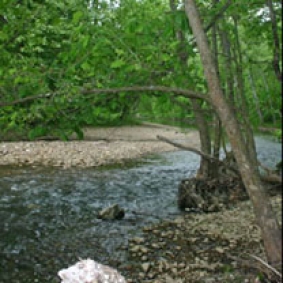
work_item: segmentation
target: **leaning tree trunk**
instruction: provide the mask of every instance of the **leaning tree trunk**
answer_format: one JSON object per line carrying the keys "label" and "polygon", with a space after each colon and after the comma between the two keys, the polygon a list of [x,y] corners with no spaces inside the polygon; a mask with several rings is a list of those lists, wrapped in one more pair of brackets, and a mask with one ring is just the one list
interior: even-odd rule
{"label": "leaning tree trunk", "polygon": [[268,261],[273,265],[277,265],[281,262],[282,246],[282,239],[278,221],[272,209],[271,205],[262,185],[258,171],[254,168],[253,163],[250,159],[244,143],[244,139],[237,120],[232,110],[225,100],[220,84],[211,52],[209,47],[208,40],[203,28],[199,14],[194,0],[185,0],[185,10],[194,34],[199,49],[202,62],[204,68],[204,72],[208,85],[211,102],[219,116],[227,133],[229,139],[238,165],[241,176],[253,205],[256,218],[261,229],[266,253]]}

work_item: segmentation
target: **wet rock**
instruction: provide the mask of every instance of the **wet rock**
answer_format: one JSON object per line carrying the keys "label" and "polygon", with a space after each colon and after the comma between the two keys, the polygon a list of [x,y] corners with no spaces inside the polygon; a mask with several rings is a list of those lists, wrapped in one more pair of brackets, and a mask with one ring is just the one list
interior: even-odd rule
{"label": "wet rock", "polygon": [[124,208],[123,210],[118,204],[115,204],[111,206],[104,209],[99,212],[98,217],[99,219],[108,220],[119,220],[123,218],[125,214]]}

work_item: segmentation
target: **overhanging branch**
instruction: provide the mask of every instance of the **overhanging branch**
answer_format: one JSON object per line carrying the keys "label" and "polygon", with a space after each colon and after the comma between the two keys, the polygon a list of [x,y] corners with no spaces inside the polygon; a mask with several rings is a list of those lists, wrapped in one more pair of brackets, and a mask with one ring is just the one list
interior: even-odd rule
{"label": "overhanging branch", "polygon": [[215,162],[220,164],[224,163],[222,161],[218,159],[213,157],[213,156],[208,155],[193,147],[186,146],[179,143],[177,143],[173,141],[162,136],[159,136],[158,134],[157,139],[158,139],[162,141],[172,145],[178,148],[188,151],[193,152],[198,155],[199,155],[205,159],[211,162]]}
{"label": "overhanging branch", "polygon": [[45,94],[41,94],[18,99],[11,101],[0,101],[0,107],[3,107],[17,105],[24,104],[24,103],[32,101],[41,99],[45,99],[49,98],[56,93],[47,93]]}
{"label": "overhanging branch", "polygon": [[[131,87],[108,88],[104,89],[98,88],[86,89],[82,89],[78,92],[84,95],[91,94],[97,95],[103,93],[110,93],[114,94],[122,92],[158,92],[171,93],[175,95],[180,95],[192,99],[200,99],[209,102],[209,97],[202,93],[199,93],[191,90],[176,88],[161,86],[133,86]],[[51,97],[55,95],[59,95],[59,93],[46,93],[48,94],[43,94],[31,96],[11,101],[0,101],[0,107],[19,105],[28,102],[40,99],[46,99]]]}
{"label": "overhanging branch", "polygon": [[179,95],[187,97],[193,99],[199,99],[207,101],[210,99],[204,94],[200,93],[190,90],[177,88],[161,86],[133,86],[131,87],[121,87],[117,88],[99,89],[101,88],[85,89],[81,90],[82,95],[83,94],[90,94],[109,93],[130,92],[157,92],[172,93],[176,95]]}

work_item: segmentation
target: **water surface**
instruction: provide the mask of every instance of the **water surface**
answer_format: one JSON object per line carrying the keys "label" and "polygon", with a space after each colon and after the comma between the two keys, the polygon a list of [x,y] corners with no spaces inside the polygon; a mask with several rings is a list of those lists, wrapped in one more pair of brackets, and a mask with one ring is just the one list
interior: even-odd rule
{"label": "water surface", "polygon": [[[123,169],[109,169],[105,170],[91,169],[75,169],[63,170],[56,168],[10,168],[0,171],[0,282],[59,282],[56,274],[58,270],[76,262],[80,258],[90,257],[102,263],[110,264],[115,267],[127,259],[127,254],[123,247],[127,245],[128,238],[140,234],[142,227],[159,220],[174,217],[179,213],[176,198],[178,185],[181,180],[194,175],[199,163],[199,156],[189,152],[179,151],[168,153],[160,154],[158,159],[148,159],[145,164]],[[263,163],[269,166],[273,166],[281,159],[281,144],[276,143],[269,139],[257,138],[259,158]],[[104,221],[97,219],[96,215],[101,209],[116,202],[126,210],[125,219],[118,221]]]}

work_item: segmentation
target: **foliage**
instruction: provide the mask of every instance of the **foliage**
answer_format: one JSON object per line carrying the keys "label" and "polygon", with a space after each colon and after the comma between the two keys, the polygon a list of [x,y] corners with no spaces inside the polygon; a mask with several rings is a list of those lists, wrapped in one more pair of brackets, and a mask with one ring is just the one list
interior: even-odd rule
{"label": "foliage", "polygon": [[[177,12],[170,12],[169,1],[158,0],[154,1],[146,0],[137,1],[131,0],[120,1],[120,5],[115,5],[110,1],[89,2],[83,1],[61,1],[49,0],[9,1],[5,0],[0,2],[0,65],[0,101],[12,101],[38,94],[51,94],[48,99],[32,101],[21,105],[9,106],[0,108],[0,127],[5,131],[26,131],[30,139],[48,135],[58,135],[65,140],[73,132],[82,138],[81,128],[87,125],[94,126],[112,124],[130,120],[136,116],[149,116],[153,119],[177,119],[194,118],[190,103],[185,97],[174,98],[169,94],[160,95],[156,93],[149,95],[142,93],[136,95],[129,93],[90,95],[82,95],[80,89],[105,88],[136,85],[157,85],[174,86],[206,92],[206,84],[203,78],[203,72],[198,53],[192,44],[180,45],[175,35],[175,29],[182,29],[188,42],[192,42],[191,32],[180,2]],[[252,91],[247,78],[249,69],[253,70],[261,109],[264,114],[264,122],[279,120],[281,108],[280,86],[277,82],[270,62],[272,58],[272,36],[270,22],[264,6],[266,1],[250,1],[248,5],[246,1],[241,0],[227,10],[224,27],[234,41],[231,17],[235,15],[240,18],[240,34],[243,47],[244,69],[246,84],[246,96],[249,104],[252,121],[258,121]],[[199,1],[205,25],[209,23],[219,11],[222,5],[212,5],[212,1]],[[187,54],[187,70],[184,69],[179,59],[180,51]],[[279,28],[281,24],[280,2],[274,0]],[[226,75],[222,57],[221,73]],[[269,86],[262,81],[263,75]],[[271,104],[266,104],[267,98]]]}

